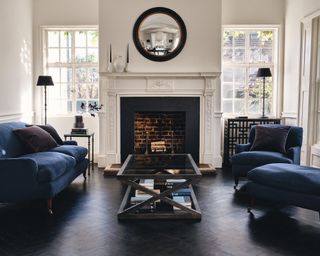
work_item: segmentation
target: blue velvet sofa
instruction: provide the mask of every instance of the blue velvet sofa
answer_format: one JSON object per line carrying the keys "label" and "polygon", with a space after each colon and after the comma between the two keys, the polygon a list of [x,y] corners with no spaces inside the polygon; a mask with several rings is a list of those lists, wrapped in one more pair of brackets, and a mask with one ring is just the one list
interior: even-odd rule
{"label": "blue velvet sofa", "polygon": [[[247,173],[251,170],[257,167],[272,163],[283,163],[300,165],[301,146],[302,144],[303,130],[301,127],[291,126],[287,137],[285,149],[286,149],[286,153],[275,152],[271,151],[250,151],[255,138],[256,125],[250,129],[248,144],[240,144],[236,145],[236,154],[231,157],[232,169],[233,174],[235,182],[234,188],[236,189],[239,181],[239,177],[247,177]],[[262,126],[280,127],[283,125],[273,124],[275,125],[264,125]]]}
{"label": "blue velvet sofa", "polygon": [[[280,163],[275,164],[268,164],[251,170],[248,174],[249,181],[246,186],[248,195],[252,198],[263,199],[274,203],[278,203],[288,205],[292,205],[320,212],[320,169],[311,167],[288,164]],[[249,206],[249,211],[252,209]]]}
{"label": "blue velvet sofa", "polygon": [[81,174],[85,174],[88,164],[88,160],[86,159],[87,149],[83,147],[75,145],[61,145],[44,152],[28,153],[24,145],[13,131],[19,128],[25,128],[26,124],[21,122],[0,123],[0,202],[15,202],[24,200],[43,199],[47,199],[48,209],[52,214],[52,198],[70,184],[75,178]]}

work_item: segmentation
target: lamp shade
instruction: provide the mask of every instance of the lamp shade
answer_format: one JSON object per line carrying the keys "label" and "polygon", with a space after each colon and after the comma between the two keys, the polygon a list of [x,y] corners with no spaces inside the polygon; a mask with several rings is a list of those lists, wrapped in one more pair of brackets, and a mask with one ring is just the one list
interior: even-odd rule
{"label": "lamp shade", "polygon": [[272,77],[271,71],[270,68],[259,68],[257,73],[256,77]]}
{"label": "lamp shade", "polygon": [[40,76],[38,77],[37,86],[53,86],[54,84],[51,76]]}

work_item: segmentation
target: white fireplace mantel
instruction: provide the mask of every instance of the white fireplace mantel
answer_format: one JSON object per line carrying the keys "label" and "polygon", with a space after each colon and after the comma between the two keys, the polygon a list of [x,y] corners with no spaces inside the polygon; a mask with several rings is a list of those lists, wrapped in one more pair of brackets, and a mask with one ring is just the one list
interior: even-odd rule
{"label": "white fireplace mantel", "polygon": [[215,167],[221,167],[222,163],[221,148],[222,139],[221,135],[222,127],[221,96],[220,72],[196,72],[164,73],[154,72],[142,73],[132,72],[116,73],[100,72],[100,102],[105,106],[105,110],[99,113],[100,131],[100,145],[98,161],[98,167],[104,167],[109,164],[120,163],[121,152],[120,143],[120,103],[121,97],[200,97],[200,143],[199,154],[200,163],[204,163],[211,164]]}

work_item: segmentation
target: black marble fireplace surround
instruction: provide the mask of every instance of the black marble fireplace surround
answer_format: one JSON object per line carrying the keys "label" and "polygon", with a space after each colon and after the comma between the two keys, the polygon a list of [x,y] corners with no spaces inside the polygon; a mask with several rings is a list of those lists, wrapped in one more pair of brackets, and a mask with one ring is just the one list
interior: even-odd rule
{"label": "black marble fireplace surround", "polygon": [[199,161],[199,142],[200,136],[199,132],[200,122],[200,97],[121,97],[120,106],[121,104],[121,163],[123,163],[128,155],[134,153],[134,117],[136,112],[185,112],[185,134],[184,145],[185,153],[190,153],[197,164]]}

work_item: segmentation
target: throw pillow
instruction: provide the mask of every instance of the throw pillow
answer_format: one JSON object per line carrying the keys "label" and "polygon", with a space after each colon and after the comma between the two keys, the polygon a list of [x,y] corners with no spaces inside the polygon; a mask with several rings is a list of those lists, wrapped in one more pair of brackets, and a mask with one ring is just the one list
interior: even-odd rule
{"label": "throw pillow", "polygon": [[[49,125],[35,125],[41,128],[50,134],[59,145],[63,145],[64,143],[58,133],[54,127],[48,124]],[[32,125],[25,125],[28,127],[34,126]]]}
{"label": "throw pillow", "polygon": [[252,146],[250,150],[251,151],[273,151],[282,153],[286,153],[286,143],[288,135],[290,130],[290,126],[272,126],[268,127],[268,126],[257,125],[255,128],[255,138]]}
{"label": "throw pillow", "polygon": [[14,132],[18,137],[26,146],[29,152],[32,153],[44,151],[48,150],[57,146],[57,144],[53,137],[47,132],[41,128],[37,126],[33,126],[29,127],[23,128],[13,130]]}

